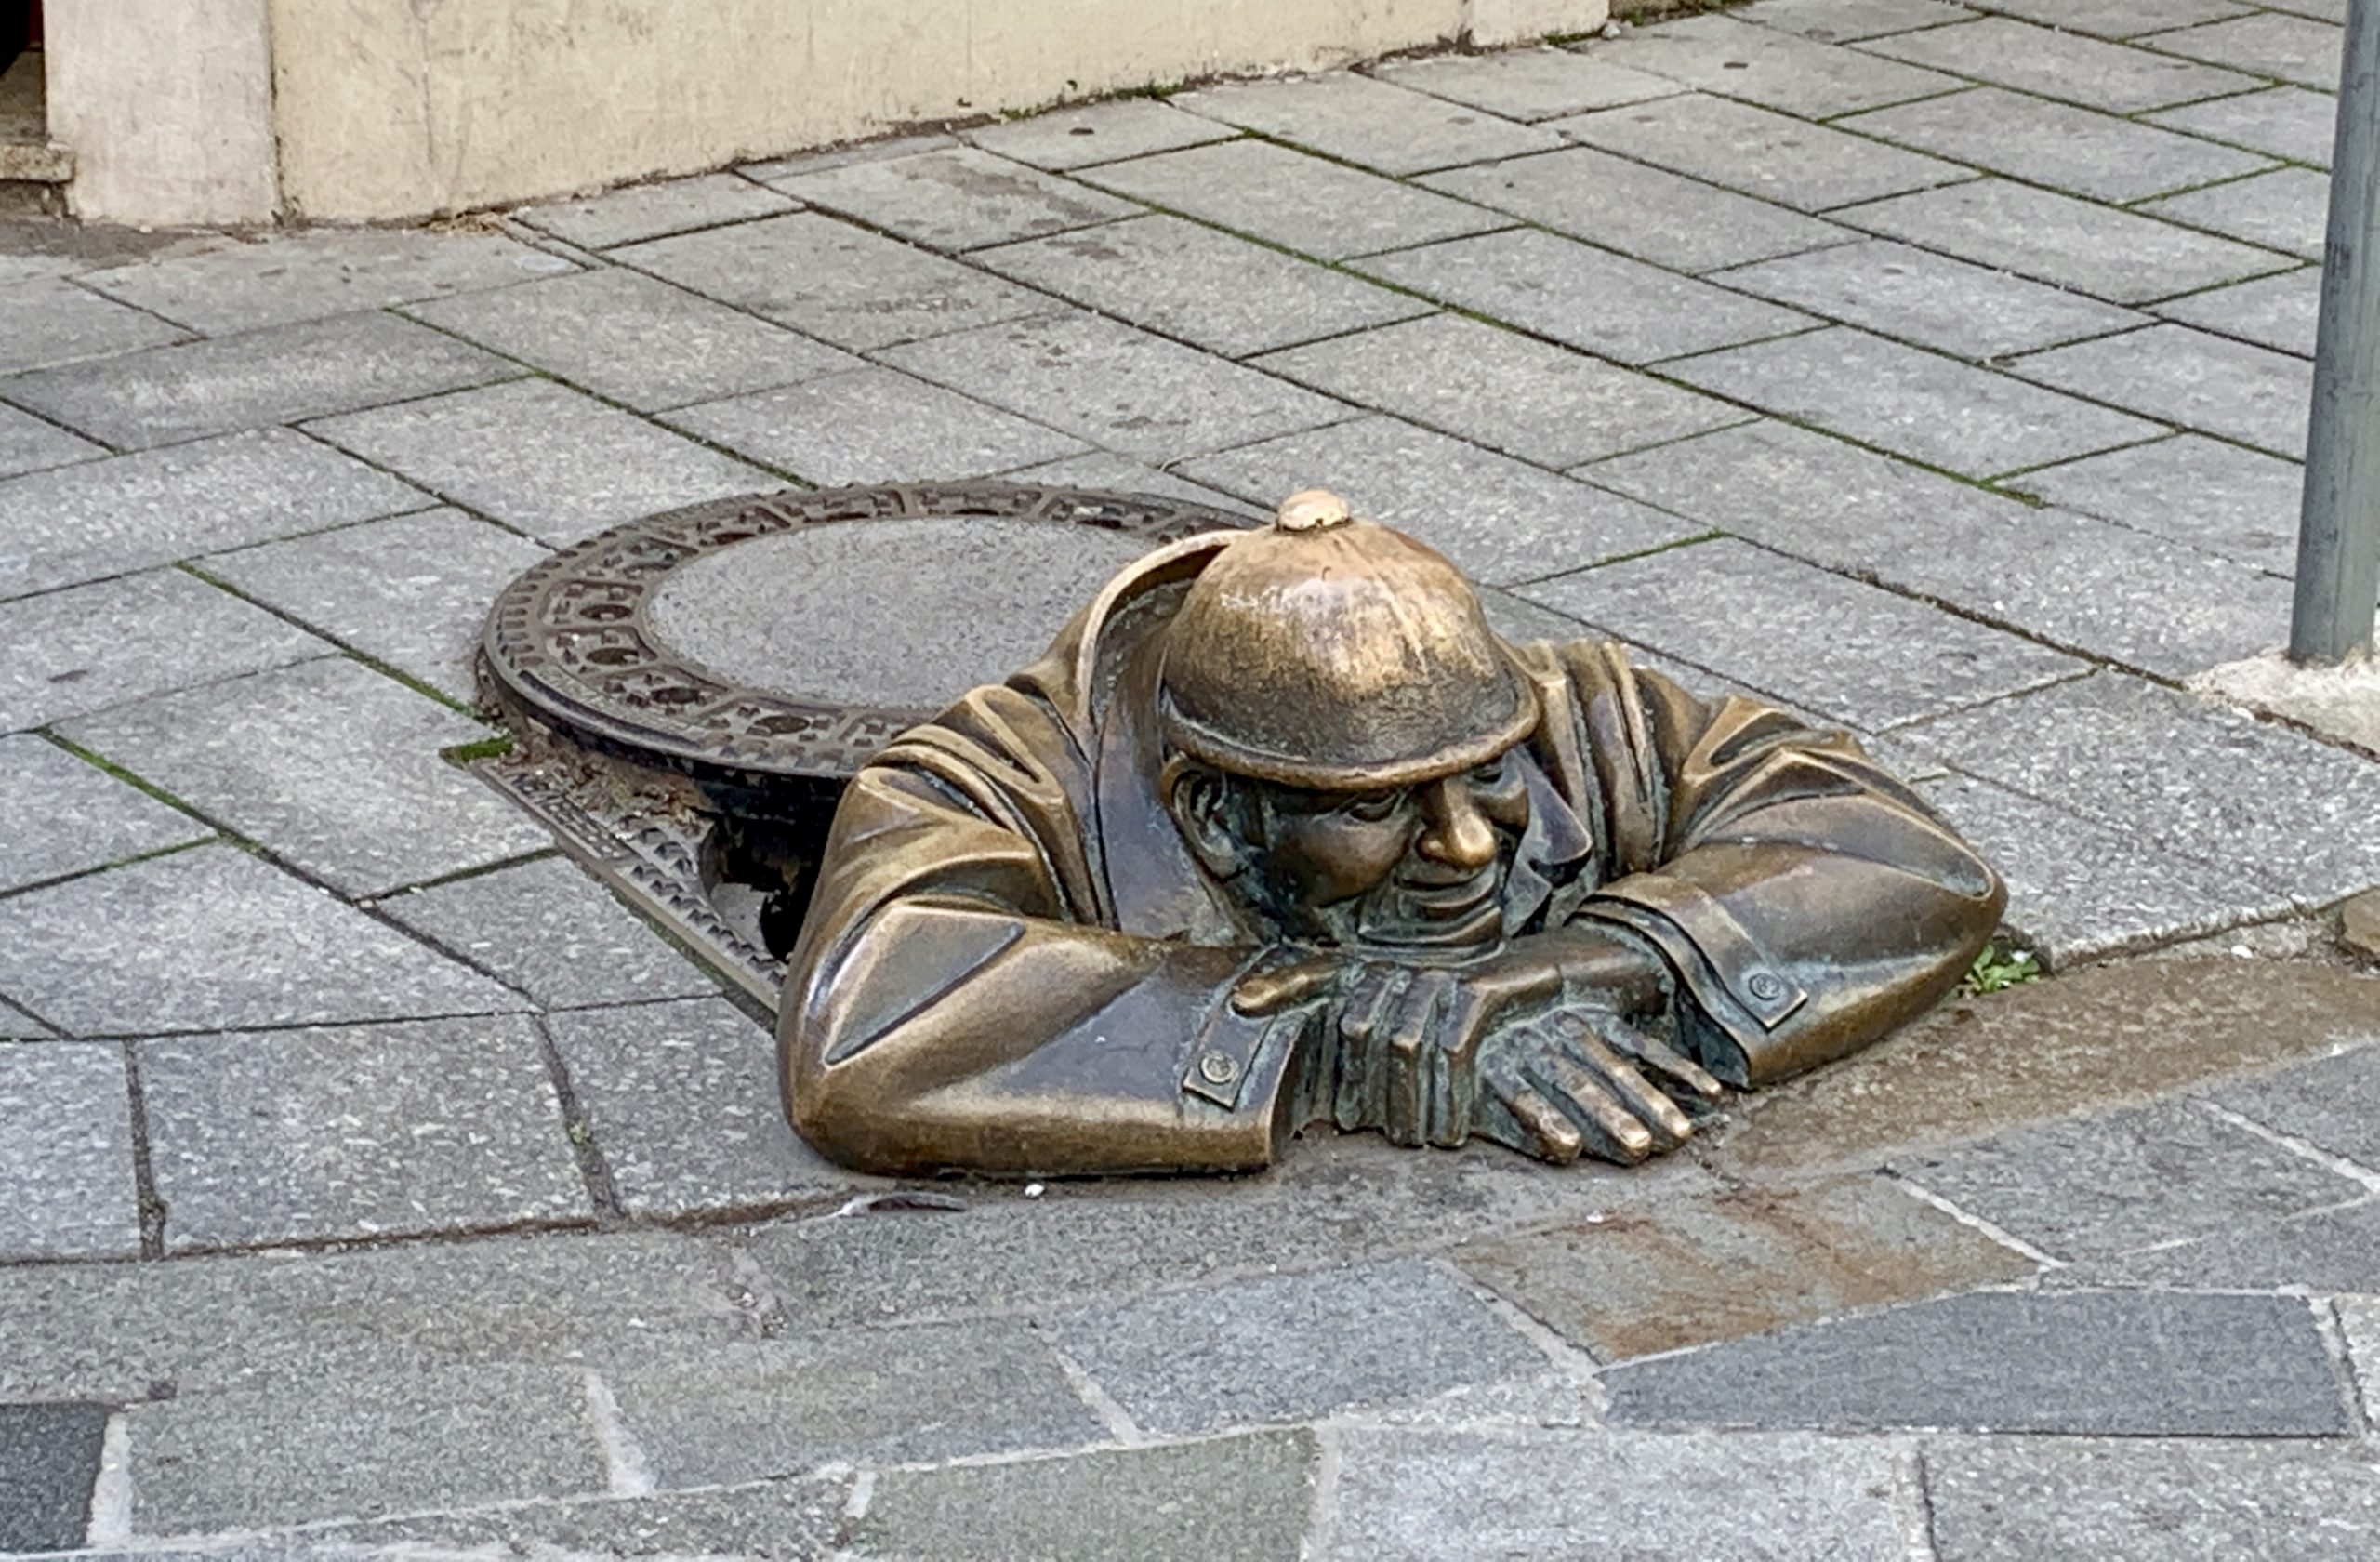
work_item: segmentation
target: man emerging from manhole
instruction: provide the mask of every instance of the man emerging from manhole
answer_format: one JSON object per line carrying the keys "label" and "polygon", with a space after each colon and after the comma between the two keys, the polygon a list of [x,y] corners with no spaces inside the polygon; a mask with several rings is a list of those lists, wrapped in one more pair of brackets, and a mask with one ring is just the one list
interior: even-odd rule
{"label": "man emerging from manhole", "polygon": [[1289,500],[1270,529],[1190,538],[1130,566],[1071,621],[1041,661],[897,739],[853,781],[837,814],[781,1010],[785,1095],[795,1126],[827,1155],[873,1172],[1227,1172],[1265,1166],[1299,1129],[1378,1130],[1398,1145],[1454,1146],[1479,1137],[1558,1163],[1584,1155],[1630,1163],[1680,1145],[1723,1087],[1759,1085],[1852,1052],[1940,999],[1990,937],[2005,896],[1990,868],[1851,740],[1742,699],[1705,703],[1598,642],[1511,646],[1488,629],[1474,589],[1440,555],[1316,492]]}

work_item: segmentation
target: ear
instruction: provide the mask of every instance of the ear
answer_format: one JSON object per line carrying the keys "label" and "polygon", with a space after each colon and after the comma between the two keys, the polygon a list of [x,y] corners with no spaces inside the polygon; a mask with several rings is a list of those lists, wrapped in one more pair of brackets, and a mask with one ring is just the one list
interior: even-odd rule
{"label": "ear", "polygon": [[1195,858],[1210,876],[1223,882],[1235,878],[1248,867],[1247,847],[1235,827],[1231,782],[1219,772],[1179,755],[1168,759],[1159,779],[1160,798]]}

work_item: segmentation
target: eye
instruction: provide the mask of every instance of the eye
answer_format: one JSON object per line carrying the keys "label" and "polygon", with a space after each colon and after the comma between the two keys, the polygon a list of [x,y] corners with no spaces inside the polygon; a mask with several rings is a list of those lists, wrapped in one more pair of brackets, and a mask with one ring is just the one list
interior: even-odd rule
{"label": "eye", "polygon": [[1394,815],[1404,801],[1405,793],[1402,789],[1389,789],[1363,794],[1349,801],[1342,806],[1341,812],[1355,819],[1365,822],[1381,822]]}
{"label": "eye", "polygon": [[1505,777],[1507,767],[1507,757],[1501,754],[1474,768],[1469,776],[1473,784],[1479,787],[1491,787],[1501,783]]}

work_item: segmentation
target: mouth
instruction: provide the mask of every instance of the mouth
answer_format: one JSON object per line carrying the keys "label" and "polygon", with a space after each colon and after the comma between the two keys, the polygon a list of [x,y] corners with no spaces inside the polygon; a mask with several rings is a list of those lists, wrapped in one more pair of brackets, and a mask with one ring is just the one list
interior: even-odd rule
{"label": "mouth", "polygon": [[1491,864],[1477,873],[1450,884],[1435,884],[1399,880],[1374,915],[1366,917],[1363,936],[1368,943],[1391,946],[1444,948],[1495,942],[1502,935],[1501,864]]}

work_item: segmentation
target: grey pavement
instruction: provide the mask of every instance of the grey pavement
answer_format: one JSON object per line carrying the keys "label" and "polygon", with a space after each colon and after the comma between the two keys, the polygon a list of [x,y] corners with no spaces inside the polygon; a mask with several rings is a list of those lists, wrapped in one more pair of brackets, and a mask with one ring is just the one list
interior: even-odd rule
{"label": "grey pavement", "polygon": [[[1609,37],[1090,103],[416,228],[183,236],[149,253],[0,240],[0,1553],[109,1555],[709,1555],[829,1558],[1427,1558],[1511,1555],[1891,1559],[2380,1555],[2380,981],[2333,946],[2336,903],[2380,883],[2380,760],[2187,692],[2285,633],[2339,27],[2331,0],[1764,0]],[[1730,1105],[1686,1154],[1627,1172],[1311,1136],[1266,1175],[1220,1182],[893,1185],[826,1163],[785,1126],[767,1026],[449,757],[496,735],[470,663],[488,599],[557,548],[658,510],[789,485],[986,476],[1145,488],[1259,513],[1291,488],[1330,483],[1475,572],[1516,632],[1608,635],[1692,689],[1758,695],[1865,740],[1998,864],[2013,891],[2002,944],[2046,960],[2051,979],[1950,1002],[1869,1054]],[[842,592],[842,622],[926,599],[882,567]],[[1091,551],[1045,563],[1051,582],[1106,568]]]}

